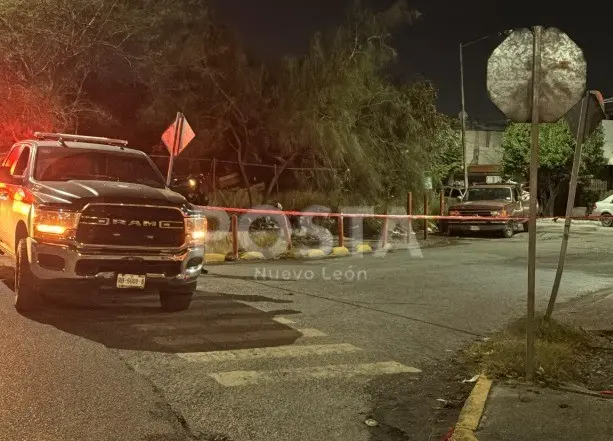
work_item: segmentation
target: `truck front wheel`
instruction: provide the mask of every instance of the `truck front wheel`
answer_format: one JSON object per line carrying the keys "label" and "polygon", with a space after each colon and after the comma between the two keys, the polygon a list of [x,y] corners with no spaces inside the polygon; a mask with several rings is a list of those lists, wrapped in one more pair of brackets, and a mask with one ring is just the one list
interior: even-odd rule
{"label": "truck front wheel", "polygon": [[41,298],[37,281],[31,270],[27,254],[27,243],[25,239],[21,239],[17,247],[17,253],[15,273],[15,298],[14,303],[17,310],[21,312],[30,311],[35,309],[40,306]]}
{"label": "truck front wheel", "polygon": [[514,236],[515,232],[515,227],[513,222],[510,222],[505,225],[503,230],[502,231],[502,236],[505,238],[511,238]]}
{"label": "truck front wheel", "polygon": [[159,295],[160,297],[161,309],[165,312],[178,312],[187,310],[190,307],[193,294],[192,292],[180,292],[164,291],[160,291]]}

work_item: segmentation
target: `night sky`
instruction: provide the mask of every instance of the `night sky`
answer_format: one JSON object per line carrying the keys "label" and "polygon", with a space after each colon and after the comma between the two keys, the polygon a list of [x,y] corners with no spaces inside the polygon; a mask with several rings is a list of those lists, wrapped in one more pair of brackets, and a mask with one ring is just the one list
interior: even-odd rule
{"label": "night sky", "polygon": [[[466,100],[467,113],[471,119],[487,122],[503,121],[504,116],[491,104],[487,96],[485,76],[487,60],[491,52],[503,39],[495,34],[506,29],[525,27],[534,25],[555,26],[567,33],[583,50],[588,64],[588,88],[600,90],[606,98],[613,95],[613,21],[606,0],[561,1],[539,0],[526,1],[480,0],[416,0],[410,4],[424,15],[420,21],[397,32],[395,44],[399,51],[399,67],[407,79],[420,75],[432,80],[439,90],[439,110],[452,115],[458,115],[460,110],[459,45],[490,35],[494,36],[464,49]],[[343,22],[350,0],[217,0],[217,9],[223,19],[239,33],[249,48],[263,58],[277,57],[286,54],[300,55],[306,50],[310,36],[317,30],[326,30]],[[391,4],[394,0],[371,0],[366,2],[374,9],[382,9]]]}

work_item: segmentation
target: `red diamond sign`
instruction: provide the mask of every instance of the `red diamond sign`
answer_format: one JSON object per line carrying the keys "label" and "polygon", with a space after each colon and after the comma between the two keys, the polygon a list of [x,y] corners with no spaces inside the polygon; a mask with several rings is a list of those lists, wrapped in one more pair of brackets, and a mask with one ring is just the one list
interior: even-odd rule
{"label": "red diamond sign", "polygon": [[[166,146],[171,156],[178,156],[195,137],[195,134],[185,118],[184,115],[180,114],[175,121],[162,135],[162,140]],[[177,138],[177,133],[181,134]],[[176,144],[178,148],[173,148]]]}

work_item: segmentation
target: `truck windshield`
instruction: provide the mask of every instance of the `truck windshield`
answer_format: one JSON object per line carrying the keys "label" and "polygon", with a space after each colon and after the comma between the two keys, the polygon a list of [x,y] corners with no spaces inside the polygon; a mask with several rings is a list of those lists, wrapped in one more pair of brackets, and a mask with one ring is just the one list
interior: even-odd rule
{"label": "truck windshield", "polygon": [[156,168],[144,157],[127,153],[88,149],[65,149],[54,147],[38,147],[36,155],[34,169],[34,179],[40,181],[59,181],[82,180],[110,181],[132,183],[136,183],[158,188],[164,188],[166,184]]}
{"label": "truck windshield", "polygon": [[468,191],[465,197],[465,201],[495,201],[493,200],[512,201],[512,193],[510,188],[473,188]]}

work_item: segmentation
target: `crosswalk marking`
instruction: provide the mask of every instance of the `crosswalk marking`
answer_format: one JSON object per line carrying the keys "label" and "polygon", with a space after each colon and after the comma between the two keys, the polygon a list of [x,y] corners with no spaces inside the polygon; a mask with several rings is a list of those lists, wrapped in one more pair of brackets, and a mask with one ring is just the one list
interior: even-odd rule
{"label": "crosswalk marking", "polygon": [[284,339],[292,339],[322,337],[327,335],[318,330],[310,328],[300,329],[284,328],[286,329],[269,329],[230,333],[206,332],[206,328],[200,335],[156,336],[151,339],[160,345],[169,346],[183,346],[191,344],[214,343],[237,343],[245,341],[264,341],[268,340],[273,341]]}
{"label": "crosswalk marking", "polygon": [[284,317],[277,317],[272,320],[283,325],[289,325],[294,324],[296,323],[292,320],[288,319]]}
{"label": "crosswalk marking", "polygon": [[347,378],[358,376],[374,376],[390,374],[408,373],[412,373],[416,374],[421,372],[419,369],[403,365],[393,361],[388,362],[368,363],[350,365],[334,365],[285,369],[269,371],[235,371],[214,373],[209,375],[220,384],[227,387],[232,387],[254,385],[261,383],[283,380],[287,380],[307,378],[326,379],[342,377]]}
{"label": "crosswalk marking", "polygon": [[329,344],[327,345],[297,345],[233,350],[176,354],[181,358],[191,362],[199,362],[203,363],[210,362],[241,361],[268,358],[294,358],[337,354],[352,353],[361,351],[361,349],[350,344]]}
{"label": "crosswalk marking", "polygon": [[277,324],[288,325],[295,322],[280,317],[271,319],[267,317],[231,317],[221,318],[215,317],[213,318],[204,318],[200,321],[196,323],[192,322],[168,323],[134,324],[133,327],[138,330],[148,332],[158,330],[173,330],[193,328],[205,325],[213,327],[234,326],[251,326],[256,327],[260,326]]}
{"label": "crosswalk marking", "polygon": [[328,335],[314,328],[304,328],[302,329],[296,329],[296,331],[304,335],[301,336],[303,337],[310,338],[321,337],[325,337]]}

